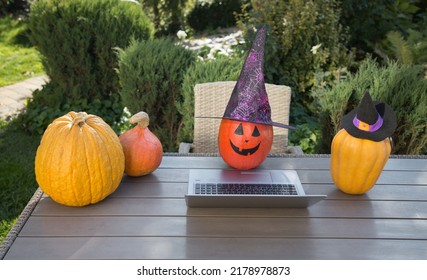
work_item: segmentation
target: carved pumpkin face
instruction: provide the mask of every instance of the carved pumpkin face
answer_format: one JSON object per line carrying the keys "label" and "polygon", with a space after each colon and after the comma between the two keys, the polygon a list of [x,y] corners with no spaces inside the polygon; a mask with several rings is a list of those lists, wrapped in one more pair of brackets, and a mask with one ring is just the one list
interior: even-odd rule
{"label": "carved pumpkin face", "polygon": [[257,124],[227,119],[222,119],[219,130],[218,139],[218,145],[220,154],[225,162],[236,169],[245,170],[254,168],[260,165],[266,158],[271,148],[273,139],[273,130],[272,126],[263,124]]}

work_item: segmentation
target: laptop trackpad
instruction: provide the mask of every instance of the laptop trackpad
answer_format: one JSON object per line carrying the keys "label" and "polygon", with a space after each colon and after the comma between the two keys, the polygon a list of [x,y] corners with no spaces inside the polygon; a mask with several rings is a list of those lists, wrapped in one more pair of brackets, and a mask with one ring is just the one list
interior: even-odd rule
{"label": "laptop trackpad", "polygon": [[268,171],[248,171],[228,170],[223,170],[220,174],[220,181],[224,182],[225,183],[229,182],[248,183],[272,183],[272,177],[270,172]]}

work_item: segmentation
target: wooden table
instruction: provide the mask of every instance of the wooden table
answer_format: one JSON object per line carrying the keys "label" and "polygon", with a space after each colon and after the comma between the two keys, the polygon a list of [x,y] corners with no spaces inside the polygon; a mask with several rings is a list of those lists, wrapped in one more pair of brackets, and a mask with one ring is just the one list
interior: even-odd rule
{"label": "wooden table", "polygon": [[376,186],[365,195],[356,196],[346,195],[335,188],[329,175],[329,156],[287,157],[270,157],[258,168],[267,169],[296,169],[307,194],[327,194],[327,199],[306,209],[253,209],[204,209],[187,208],[184,199],[187,187],[188,168],[228,168],[220,157],[184,156],[165,156],[160,168],[150,175],[138,178],[124,177],[116,192],[98,204],[78,208],[59,205],[40,192],[35,194],[27,209],[29,219],[21,218],[22,224],[15,230],[15,236],[9,237],[9,245],[4,249],[4,259],[427,259],[427,158],[390,158]]}

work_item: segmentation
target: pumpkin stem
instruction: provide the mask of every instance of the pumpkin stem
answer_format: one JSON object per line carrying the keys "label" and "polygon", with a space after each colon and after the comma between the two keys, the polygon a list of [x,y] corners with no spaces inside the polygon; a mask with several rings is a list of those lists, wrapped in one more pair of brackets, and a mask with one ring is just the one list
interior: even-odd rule
{"label": "pumpkin stem", "polygon": [[129,122],[132,124],[137,123],[141,128],[145,129],[149,124],[149,117],[147,113],[142,111],[138,113],[133,115],[130,119]]}
{"label": "pumpkin stem", "polygon": [[82,127],[85,123],[85,121],[87,117],[87,113],[85,112],[78,112],[76,115],[76,116],[74,120],[74,124],[76,124],[80,127]]}

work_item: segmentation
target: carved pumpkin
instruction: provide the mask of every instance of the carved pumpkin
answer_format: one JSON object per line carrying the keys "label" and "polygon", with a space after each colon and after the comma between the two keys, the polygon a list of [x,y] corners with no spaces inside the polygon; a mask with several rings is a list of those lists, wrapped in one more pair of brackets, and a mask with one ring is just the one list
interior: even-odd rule
{"label": "carved pumpkin", "polygon": [[68,206],[82,206],[99,202],[116,190],[122,178],[124,169],[124,155],[118,137],[108,124],[104,122],[101,118],[94,115],[89,115],[84,112],[71,112],[51,122],[44,133],[37,151],[35,161],[35,171],[36,179],[41,189],[55,201]]}
{"label": "carved pumpkin", "polygon": [[342,191],[349,194],[362,194],[367,192],[374,186],[380,175],[389,157],[391,150],[391,146],[389,138],[383,140],[378,142],[366,139],[358,138],[351,136],[345,129],[341,129],[333,138],[331,150],[331,167],[330,172],[335,185]]}
{"label": "carved pumpkin", "polygon": [[149,121],[149,117],[147,113],[143,112],[139,112],[131,117],[130,123],[137,123],[136,126],[122,134],[119,138],[122,145],[125,156],[125,173],[130,176],[141,176],[149,174],[158,168],[161,162],[163,151],[161,141],[148,129]]}
{"label": "carved pumpkin", "polygon": [[245,170],[254,168],[260,165],[266,158],[271,148],[273,139],[273,129],[271,125],[253,123],[227,119],[222,119],[219,130],[218,139],[218,145],[220,154],[225,162],[232,167],[241,170]]}

